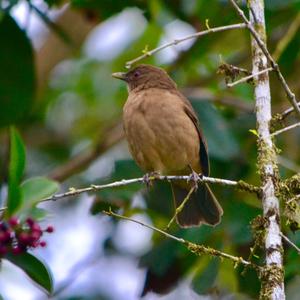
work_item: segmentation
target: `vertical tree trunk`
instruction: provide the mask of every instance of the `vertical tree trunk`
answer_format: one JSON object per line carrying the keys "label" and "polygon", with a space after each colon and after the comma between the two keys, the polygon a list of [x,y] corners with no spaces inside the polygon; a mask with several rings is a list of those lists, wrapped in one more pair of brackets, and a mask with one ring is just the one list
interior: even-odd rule
{"label": "vertical tree trunk", "polygon": [[[280,232],[280,221],[279,202],[276,196],[275,191],[278,180],[278,172],[275,148],[270,134],[269,123],[271,119],[271,99],[268,72],[256,77],[255,84],[255,90],[256,112],[258,137],[258,166],[260,173],[262,184],[262,196],[263,214],[265,218],[265,241],[266,263],[264,269],[261,274],[261,279],[262,285],[260,299],[285,299],[284,286],[284,275],[282,261],[283,250]],[[264,0],[249,0],[250,22],[259,34],[261,39],[266,43],[264,8]],[[267,59],[254,39],[252,37],[252,55],[253,73],[256,73],[268,67]]]}

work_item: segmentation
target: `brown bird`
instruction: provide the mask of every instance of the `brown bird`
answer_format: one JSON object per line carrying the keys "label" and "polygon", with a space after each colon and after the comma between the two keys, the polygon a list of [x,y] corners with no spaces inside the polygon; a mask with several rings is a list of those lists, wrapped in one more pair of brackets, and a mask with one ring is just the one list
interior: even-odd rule
{"label": "brown bird", "polygon": [[[142,64],[126,73],[112,73],[113,77],[123,80],[127,83],[129,95],[123,109],[123,120],[125,133],[131,154],[141,169],[149,173],[155,172],[164,175],[187,175],[191,173],[191,169],[206,176],[209,176],[209,161],[206,143],[200,128],[198,119],[190,103],[178,90],[176,84],[163,69],[149,65]],[[220,222],[223,211],[219,203],[207,184],[201,184],[192,194],[182,210],[177,216],[177,223],[182,227],[198,226],[202,223],[214,226]],[[192,187],[193,183],[181,180],[171,183],[175,207],[179,206],[185,198]]]}

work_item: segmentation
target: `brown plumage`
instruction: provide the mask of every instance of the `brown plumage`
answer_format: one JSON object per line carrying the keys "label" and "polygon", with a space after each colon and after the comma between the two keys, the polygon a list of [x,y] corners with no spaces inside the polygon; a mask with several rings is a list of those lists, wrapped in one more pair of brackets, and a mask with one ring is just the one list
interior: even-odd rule
{"label": "brown plumage", "polygon": [[[124,128],[130,151],[137,164],[146,172],[157,172],[168,175],[187,175],[191,173],[191,169],[208,177],[209,173],[209,163],[206,143],[200,129],[197,117],[190,103],[178,90],[175,83],[164,70],[150,65],[140,65],[126,73],[114,73],[113,77],[125,80],[128,86],[129,95],[123,109],[123,116]],[[201,184],[192,195],[182,211],[178,214],[177,219],[178,224],[183,227],[198,226],[202,223],[215,225],[220,222],[223,211],[207,184]],[[172,184],[175,207],[179,206],[193,185],[184,181],[177,181]]]}

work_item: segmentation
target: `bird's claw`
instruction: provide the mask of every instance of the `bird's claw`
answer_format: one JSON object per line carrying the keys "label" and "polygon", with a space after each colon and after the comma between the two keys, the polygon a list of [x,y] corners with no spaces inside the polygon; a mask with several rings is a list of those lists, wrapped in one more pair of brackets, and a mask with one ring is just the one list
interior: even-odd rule
{"label": "bird's claw", "polygon": [[189,177],[188,181],[194,182],[193,183],[197,190],[198,186],[199,180],[200,182],[203,177],[203,175],[201,174],[199,174],[192,169],[191,172],[192,170],[192,172]]}
{"label": "bird's claw", "polygon": [[146,173],[143,177],[143,181],[146,185],[148,189],[149,188],[151,187],[153,183],[152,180],[153,182],[153,177],[155,178],[160,175],[159,173],[154,171],[155,172]]}

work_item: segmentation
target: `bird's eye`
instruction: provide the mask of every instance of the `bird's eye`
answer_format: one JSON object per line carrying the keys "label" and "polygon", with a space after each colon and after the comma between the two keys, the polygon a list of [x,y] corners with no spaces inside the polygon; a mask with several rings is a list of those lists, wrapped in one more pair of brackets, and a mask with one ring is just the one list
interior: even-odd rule
{"label": "bird's eye", "polygon": [[139,71],[135,71],[133,75],[134,75],[135,78],[138,78],[140,76],[140,72]]}

